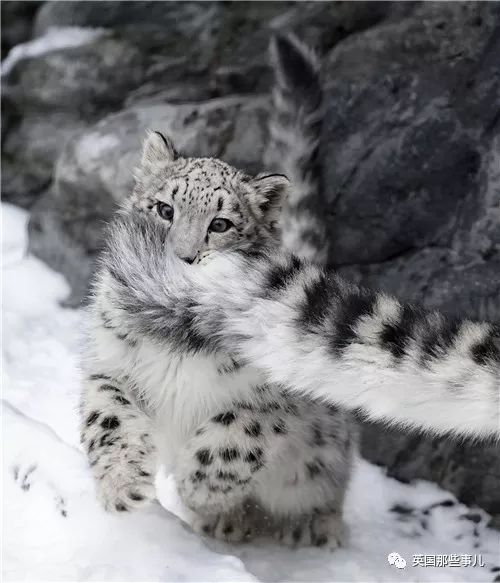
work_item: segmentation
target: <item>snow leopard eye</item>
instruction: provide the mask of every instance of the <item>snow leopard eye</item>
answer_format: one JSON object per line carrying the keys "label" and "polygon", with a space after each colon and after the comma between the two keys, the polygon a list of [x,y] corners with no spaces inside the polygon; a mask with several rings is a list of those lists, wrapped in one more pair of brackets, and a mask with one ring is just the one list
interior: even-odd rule
{"label": "snow leopard eye", "polygon": [[174,214],[174,209],[169,205],[163,202],[159,201],[156,206],[159,216],[164,219],[170,221],[172,221]]}
{"label": "snow leopard eye", "polygon": [[210,223],[209,229],[211,232],[222,233],[227,231],[233,226],[232,222],[226,219],[221,218],[217,218],[213,220],[212,219],[211,225]]}

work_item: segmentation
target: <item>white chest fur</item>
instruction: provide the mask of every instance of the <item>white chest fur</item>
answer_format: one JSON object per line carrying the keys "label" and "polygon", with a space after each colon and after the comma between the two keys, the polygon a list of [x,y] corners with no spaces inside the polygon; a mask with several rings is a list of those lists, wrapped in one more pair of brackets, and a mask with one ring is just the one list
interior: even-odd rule
{"label": "white chest fur", "polygon": [[95,356],[102,368],[110,373],[120,377],[126,376],[144,402],[156,425],[157,444],[164,462],[168,466],[175,462],[176,453],[190,435],[207,419],[224,409],[224,406],[238,399],[248,399],[249,388],[263,383],[263,378],[257,371],[248,367],[232,369],[232,363],[229,359],[209,356],[189,356],[156,344],[148,339],[143,339],[132,345],[125,340],[118,338],[116,331],[104,328],[99,324],[94,330]]}

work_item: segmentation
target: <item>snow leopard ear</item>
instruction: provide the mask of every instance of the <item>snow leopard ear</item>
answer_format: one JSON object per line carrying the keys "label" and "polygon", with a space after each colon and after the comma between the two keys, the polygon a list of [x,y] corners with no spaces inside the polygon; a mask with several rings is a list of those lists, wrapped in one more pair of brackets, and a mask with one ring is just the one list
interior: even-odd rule
{"label": "snow leopard ear", "polygon": [[157,131],[149,130],[143,144],[142,157],[139,165],[136,169],[134,174],[136,179],[136,183],[138,184],[149,175],[156,171],[164,169],[176,159],[179,157],[171,140],[163,134]]}
{"label": "snow leopard ear", "polygon": [[158,131],[149,130],[143,145],[141,166],[161,164],[160,165],[171,162],[178,158],[178,154],[171,139]]}
{"label": "snow leopard ear", "polygon": [[260,174],[252,179],[251,183],[255,190],[256,196],[255,202],[258,208],[267,221],[271,222],[279,220],[283,205],[288,195],[290,187],[290,181],[284,174]]}

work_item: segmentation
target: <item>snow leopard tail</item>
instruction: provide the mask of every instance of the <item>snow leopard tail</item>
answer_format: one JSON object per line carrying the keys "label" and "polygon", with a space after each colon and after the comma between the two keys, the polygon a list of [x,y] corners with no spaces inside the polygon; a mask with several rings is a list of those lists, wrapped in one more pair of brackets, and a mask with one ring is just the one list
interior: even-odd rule
{"label": "snow leopard tail", "polygon": [[358,410],[368,418],[407,427],[419,427],[440,434],[449,432],[480,437],[494,435],[500,439],[500,327],[490,323],[447,317],[441,313],[402,303],[390,296],[361,288],[344,280],[333,271],[317,266],[276,250],[233,251],[219,255],[203,268],[195,268],[178,259],[166,243],[167,233],[164,226],[137,212],[114,220],[102,266],[109,296],[131,333],[194,353],[220,351],[263,371],[271,382],[350,410]]}
{"label": "snow leopard tail", "polygon": [[290,180],[292,187],[289,197],[282,214],[282,237],[284,247],[301,257],[317,263],[327,263],[328,248],[325,225],[320,216],[323,205],[321,187],[321,166],[318,154],[323,112],[323,94],[319,60],[313,51],[292,35],[275,37],[271,43],[270,52],[275,76],[270,123],[270,137],[265,157],[267,167],[281,170]]}

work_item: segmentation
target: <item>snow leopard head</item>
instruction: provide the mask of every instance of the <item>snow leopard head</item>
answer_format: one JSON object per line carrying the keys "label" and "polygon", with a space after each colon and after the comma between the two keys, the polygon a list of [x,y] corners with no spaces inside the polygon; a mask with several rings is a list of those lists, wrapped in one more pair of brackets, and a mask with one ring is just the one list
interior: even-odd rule
{"label": "snow leopard head", "polygon": [[280,234],[279,223],[281,208],[288,191],[289,180],[281,174],[262,174],[250,176],[215,158],[192,158],[179,155],[170,139],[158,132],[150,131],[144,143],[141,163],[136,170],[136,187],[128,205],[129,210],[149,213],[152,221],[162,221],[168,228],[168,239],[176,254],[189,263],[198,262],[213,251],[231,248],[245,248],[258,242],[266,245],[278,243]]}

